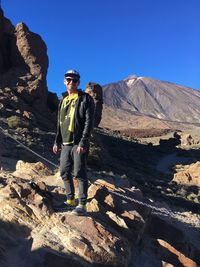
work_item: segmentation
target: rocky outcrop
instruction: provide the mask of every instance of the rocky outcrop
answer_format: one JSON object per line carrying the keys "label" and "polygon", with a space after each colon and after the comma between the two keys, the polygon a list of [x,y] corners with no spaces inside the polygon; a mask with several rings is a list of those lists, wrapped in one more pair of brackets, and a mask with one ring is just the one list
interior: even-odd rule
{"label": "rocky outcrop", "polygon": [[[23,68],[27,70],[28,70],[22,56],[21,55],[16,44],[17,39],[15,33],[15,28],[10,21],[6,17],[5,19],[3,11],[0,7],[0,37],[1,35],[0,42],[0,74],[4,74],[11,70],[11,69],[15,69],[15,72],[17,72],[17,68]],[[3,80],[7,80],[5,76]],[[11,73],[14,75],[15,77],[15,73]],[[1,76],[1,80],[2,82],[2,78]]]}
{"label": "rocky outcrop", "polygon": [[184,168],[184,170],[179,172],[174,175],[173,181],[179,184],[183,184],[189,186],[200,186],[200,163],[199,161],[195,163],[187,166],[187,167]]}
{"label": "rocky outcrop", "polygon": [[181,135],[181,145],[184,146],[190,146],[195,143],[194,142],[194,141],[191,135],[189,134],[185,134]]}
{"label": "rocky outcrop", "polygon": [[30,31],[24,23],[19,23],[15,28],[9,20],[4,17],[2,9],[0,12],[0,74],[1,72],[0,81],[0,100],[1,104],[0,106],[1,118],[8,118],[14,115],[27,122],[31,121],[33,126],[37,124],[46,128],[51,129],[55,127],[56,108],[58,101],[57,97],[49,95],[46,82],[46,77],[48,66],[47,48],[40,36]]}
{"label": "rocky outcrop", "polygon": [[103,96],[102,87],[98,84],[93,82],[89,82],[86,87],[85,93],[86,92],[91,95],[94,100],[95,106],[94,124],[94,127],[98,127],[99,123],[100,124],[102,116],[103,102]]}
{"label": "rocky outcrop", "polygon": [[32,33],[24,23],[19,23],[16,27],[15,31],[16,39],[16,44],[19,51],[24,61],[29,68],[32,75],[42,79],[43,78],[45,78],[47,73],[48,63],[47,48],[44,42],[38,34]]}

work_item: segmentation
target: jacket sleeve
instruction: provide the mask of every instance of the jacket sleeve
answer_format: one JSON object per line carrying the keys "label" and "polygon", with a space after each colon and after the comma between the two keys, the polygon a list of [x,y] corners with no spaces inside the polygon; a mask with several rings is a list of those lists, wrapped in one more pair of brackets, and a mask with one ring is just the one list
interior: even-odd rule
{"label": "jacket sleeve", "polygon": [[62,143],[62,139],[60,125],[60,110],[62,102],[63,101],[61,101],[58,106],[58,110],[57,123],[57,131],[55,139],[54,144],[60,147]]}
{"label": "jacket sleeve", "polygon": [[60,129],[60,127],[58,127],[55,140],[54,144],[60,147],[62,143],[62,139]]}
{"label": "jacket sleeve", "polygon": [[82,147],[88,147],[89,145],[89,141],[92,129],[93,129],[94,119],[94,107],[95,107],[93,98],[92,97],[88,95],[87,98],[87,103],[85,111],[85,122],[83,131],[81,141],[80,139],[79,145]]}

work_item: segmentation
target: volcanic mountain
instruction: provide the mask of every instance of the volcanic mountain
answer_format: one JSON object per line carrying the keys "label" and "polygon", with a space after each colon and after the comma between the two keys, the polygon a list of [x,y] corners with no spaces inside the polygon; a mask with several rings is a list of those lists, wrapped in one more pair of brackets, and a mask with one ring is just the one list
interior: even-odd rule
{"label": "volcanic mountain", "polygon": [[103,119],[101,125],[113,129],[142,128],[172,128],[181,129],[182,127],[186,128],[190,128],[198,125],[200,121],[200,91],[187,87],[164,81],[161,81],[150,78],[144,77],[131,76],[119,82],[109,84],[103,87],[104,102],[105,106],[103,114]]}

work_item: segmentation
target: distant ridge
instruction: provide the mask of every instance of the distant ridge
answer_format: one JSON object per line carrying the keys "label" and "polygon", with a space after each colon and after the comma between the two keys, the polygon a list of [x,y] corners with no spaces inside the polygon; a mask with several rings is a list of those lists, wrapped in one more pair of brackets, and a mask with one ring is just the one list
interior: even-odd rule
{"label": "distant ridge", "polygon": [[155,128],[189,128],[197,126],[200,126],[200,91],[188,87],[182,86],[169,82],[156,80],[151,78],[143,77],[139,77],[132,75],[125,79],[118,82],[109,84],[103,87],[103,93],[105,106],[103,115],[102,126],[114,129],[123,128],[148,128],[150,127]]}

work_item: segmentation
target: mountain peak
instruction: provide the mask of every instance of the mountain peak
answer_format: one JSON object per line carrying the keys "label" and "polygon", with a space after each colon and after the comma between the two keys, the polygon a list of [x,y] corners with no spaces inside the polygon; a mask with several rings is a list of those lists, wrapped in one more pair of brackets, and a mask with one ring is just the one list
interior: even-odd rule
{"label": "mountain peak", "polygon": [[[200,104],[200,92],[191,88],[149,78],[143,77],[137,77],[136,75],[132,75],[117,83],[110,84],[103,87],[104,95],[104,104],[108,107],[113,108],[119,112],[120,112],[119,117],[123,118],[123,119],[117,122],[118,128],[124,123],[124,112],[126,116],[130,115],[130,120],[127,119],[127,124],[126,128],[135,127],[136,120],[132,115],[139,115],[140,119],[143,116],[148,117],[150,122],[151,119],[164,120],[165,124],[169,122],[176,123],[182,123],[185,125],[192,126],[188,124],[199,124],[200,117],[200,113],[198,108]],[[139,123],[140,127],[143,128],[143,123]],[[155,124],[151,124],[151,127],[155,127]],[[116,114],[115,110],[113,114]]]}
{"label": "mountain peak", "polygon": [[127,82],[125,83],[129,86],[133,85],[134,82],[138,80],[143,78],[144,77],[139,77],[136,75],[130,75],[122,81]]}
{"label": "mountain peak", "polygon": [[128,77],[124,79],[124,81],[129,80],[136,79],[137,77],[137,75],[133,74],[134,75],[129,75]]}

